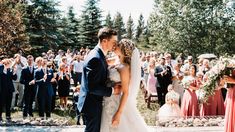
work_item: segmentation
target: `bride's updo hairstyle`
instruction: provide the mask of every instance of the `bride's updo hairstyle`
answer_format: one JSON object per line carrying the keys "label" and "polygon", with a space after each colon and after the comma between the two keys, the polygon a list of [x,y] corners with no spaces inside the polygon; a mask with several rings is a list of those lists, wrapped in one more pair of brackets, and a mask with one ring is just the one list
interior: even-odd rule
{"label": "bride's updo hairstyle", "polygon": [[120,46],[121,51],[124,56],[124,63],[126,63],[130,65],[131,61],[131,59],[132,53],[135,48],[135,45],[131,40],[127,39],[122,39],[117,45],[119,48]]}

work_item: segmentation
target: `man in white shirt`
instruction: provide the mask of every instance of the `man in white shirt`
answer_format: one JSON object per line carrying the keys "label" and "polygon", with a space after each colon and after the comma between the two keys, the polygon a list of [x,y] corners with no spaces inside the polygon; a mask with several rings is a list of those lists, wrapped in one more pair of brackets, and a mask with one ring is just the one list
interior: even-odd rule
{"label": "man in white shirt", "polygon": [[73,68],[74,75],[73,73],[74,86],[76,87],[78,85],[78,81],[80,85],[81,84],[81,80],[83,67],[83,63],[81,55],[77,55],[77,57],[76,55],[72,64]]}
{"label": "man in white shirt", "polygon": [[22,107],[23,104],[22,103],[24,92],[24,85],[20,83],[20,78],[22,70],[26,65],[22,62],[21,58],[22,58],[20,54],[15,54],[14,59],[15,59],[13,64],[12,67],[14,69],[16,69],[17,78],[14,82],[13,80],[15,91],[13,94],[11,108],[12,110],[15,106],[16,99],[16,95],[18,92],[18,96],[17,105],[18,107]]}

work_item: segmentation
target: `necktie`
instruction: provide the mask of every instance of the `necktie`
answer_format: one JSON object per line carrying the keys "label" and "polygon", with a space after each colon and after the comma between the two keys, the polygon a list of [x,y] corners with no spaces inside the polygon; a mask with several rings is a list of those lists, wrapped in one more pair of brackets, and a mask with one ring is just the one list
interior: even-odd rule
{"label": "necktie", "polygon": [[30,70],[31,75],[33,71],[31,66],[29,68]]}

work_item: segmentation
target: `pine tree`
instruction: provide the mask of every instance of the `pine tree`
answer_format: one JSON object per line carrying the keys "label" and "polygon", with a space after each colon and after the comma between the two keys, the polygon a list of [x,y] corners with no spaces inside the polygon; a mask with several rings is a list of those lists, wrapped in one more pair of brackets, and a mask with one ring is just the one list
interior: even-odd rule
{"label": "pine tree", "polygon": [[136,26],[136,31],[135,38],[136,42],[137,42],[141,41],[139,40],[141,35],[143,34],[144,30],[144,25],[145,27],[144,22],[144,18],[142,14],[140,14],[137,27]]}
{"label": "pine tree", "polygon": [[108,13],[106,17],[104,26],[111,28],[113,28],[113,23],[110,13]]}
{"label": "pine tree", "polygon": [[79,39],[80,45],[84,47],[86,46],[93,47],[98,43],[97,34],[98,31],[101,27],[101,11],[98,6],[98,0],[87,0],[83,10],[82,12],[79,31]]}
{"label": "pine tree", "polygon": [[118,40],[122,40],[120,39],[124,36],[122,35],[125,35],[126,32],[125,29],[123,21],[123,18],[119,12],[118,11],[114,18],[114,28],[117,32],[118,34]]}
{"label": "pine tree", "polygon": [[45,51],[49,49],[54,49],[58,47],[59,45],[63,43],[63,41],[59,39],[61,34],[58,30],[60,25],[59,21],[60,17],[59,10],[57,9],[58,3],[57,3],[53,0],[31,0],[31,4],[29,6],[28,4],[26,20],[28,21],[27,26],[27,31],[29,35],[29,39],[30,43],[32,46],[34,51],[38,51],[34,53],[37,53]]}
{"label": "pine tree", "polygon": [[14,0],[1,0],[0,3],[0,49],[0,55],[2,56],[9,57],[17,52],[21,49],[22,50],[28,50],[26,49],[28,46],[28,38],[25,31],[25,25],[24,25],[22,17],[23,17],[24,9],[23,11],[24,4]]}
{"label": "pine tree", "polygon": [[78,38],[79,34],[79,22],[75,17],[76,13],[75,15],[74,10],[72,6],[68,8],[70,9],[69,10],[67,16],[67,27],[63,27],[66,28],[68,28],[67,35],[67,37],[70,41],[67,46],[68,46],[67,48],[77,47],[78,49],[79,45],[80,47]]}
{"label": "pine tree", "polygon": [[126,26],[127,32],[126,38],[127,37],[129,39],[133,39],[134,37],[133,38],[134,32],[134,23],[132,18],[131,15],[130,15],[127,22],[127,28]]}

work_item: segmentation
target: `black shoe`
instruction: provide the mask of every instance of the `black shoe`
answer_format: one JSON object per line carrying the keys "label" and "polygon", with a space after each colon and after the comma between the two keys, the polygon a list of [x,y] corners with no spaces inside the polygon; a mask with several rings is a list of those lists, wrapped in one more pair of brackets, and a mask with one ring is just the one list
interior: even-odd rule
{"label": "black shoe", "polygon": [[12,121],[11,118],[12,117],[6,117],[6,120],[8,123]]}

